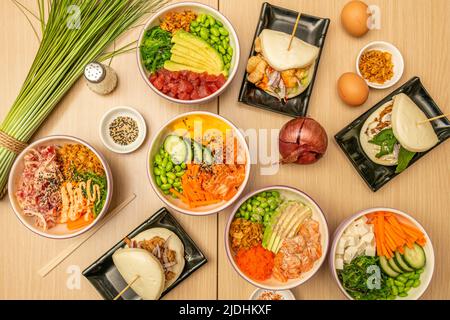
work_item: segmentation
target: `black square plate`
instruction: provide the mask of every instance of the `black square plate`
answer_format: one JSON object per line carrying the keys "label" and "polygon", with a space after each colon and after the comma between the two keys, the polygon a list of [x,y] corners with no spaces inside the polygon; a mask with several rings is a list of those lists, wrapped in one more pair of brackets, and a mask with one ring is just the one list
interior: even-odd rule
{"label": "black square plate", "polygon": [[[198,247],[166,208],[161,208],[151,217],[126,236],[131,239],[143,231],[151,228],[160,227],[166,228],[178,235],[184,245],[185,251],[185,266],[183,271],[176,281],[162,293],[161,298],[208,261]],[[101,257],[91,265],[83,271],[83,274],[106,300],[113,300],[121,290],[125,288],[127,284],[118,271],[113,263],[112,256],[116,250],[125,246],[125,242],[122,240],[110,249]],[[125,300],[139,300],[140,298],[131,288],[123,294],[121,298]]]}
{"label": "black square plate", "polygon": [[[300,22],[296,31],[296,36],[306,42],[319,47],[319,55],[316,61],[315,69],[311,82],[306,90],[296,97],[289,99],[284,103],[247,81],[247,75],[245,72],[239,95],[239,102],[291,116],[306,116],[310,98],[313,88],[324,43],[330,20],[324,18],[320,18],[304,14],[301,14]],[[260,17],[255,34],[251,51],[249,57],[255,54],[254,47],[254,41],[263,29],[270,29],[284,32],[290,34],[292,33],[298,13],[291,10],[275,6],[265,2],[262,7]]]}
{"label": "black square plate", "polygon": [[[359,137],[361,128],[368,117],[371,114],[381,106],[392,99],[396,95],[403,92],[411,98],[415,103],[429,118],[442,115],[442,112],[425,89],[418,77],[414,77],[394,91],[335,135],[335,139],[338,144],[361,176],[372,190],[375,192],[397,175],[395,172],[395,166],[385,166],[374,163],[365,154],[360,144]],[[450,121],[446,118],[442,118],[431,122],[440,142],[435,147],[443,142],[450,137]],[[428,151],[416,154],[410,162],[408,166],[409,167],[432,149]]]}

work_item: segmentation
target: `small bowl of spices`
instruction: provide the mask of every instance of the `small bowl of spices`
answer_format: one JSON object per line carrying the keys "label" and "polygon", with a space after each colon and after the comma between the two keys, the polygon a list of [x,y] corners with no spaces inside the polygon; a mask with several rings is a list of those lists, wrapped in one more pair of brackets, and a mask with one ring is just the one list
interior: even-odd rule
{"label": "small bowl of spices", "polygon": [[362,48],[357,57],[356,62],[356,71],[367,83],[369,87],[377,89],[386,89],[396,84],[400,79],[403,73],[404,67],[404,60],[399,50],[393,45],[387,42],[381,41],[376,41],[368,44]]}
{"label": "small bowl of spices", "polygon": [[104,145],[110,150],[117,153],[130,153],[138,149],[145,140],[146,132],[146,127],[145,120],[139,112],[132,108],[123,106],[119,106],[109,110],[103,117],[100,126],[100,137]]}

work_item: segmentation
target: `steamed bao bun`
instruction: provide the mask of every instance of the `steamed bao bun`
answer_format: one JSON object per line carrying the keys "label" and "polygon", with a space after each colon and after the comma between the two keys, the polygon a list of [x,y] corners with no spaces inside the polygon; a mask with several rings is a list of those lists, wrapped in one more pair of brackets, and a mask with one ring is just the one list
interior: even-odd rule
{"label": "steamed bao bun", "polygon": [[138,242],[145,240],[150,240],[155,237],[159,237],[165,240],[167,247],[175,252],[176,264],[169,269],[176,275],[171,279],[166,282],[164,268],[158,258],[148,251],[140,248],[129,248],[128,246],[115,252],[112,257],[115,265],[121,275],[128,284],[132,282],[136,276],[140,277],[130,286],[143,300],[154,300],[159,299],[163,291],[175,282],[181,274],[184,268],[185,263],[184,254],[184,246],[182,242],[176,234],[169,230],[164,228],[152,228],[139,234],[130,240]]}

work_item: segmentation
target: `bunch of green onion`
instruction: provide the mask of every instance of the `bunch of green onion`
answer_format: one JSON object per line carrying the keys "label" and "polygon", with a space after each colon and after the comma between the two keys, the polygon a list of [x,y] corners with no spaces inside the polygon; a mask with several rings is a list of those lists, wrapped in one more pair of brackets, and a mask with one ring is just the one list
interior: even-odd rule
{"label": "bunch of green onion", "polygon": [[[41,29],[40,45],[31,68],[19,93],[8,114],[0,126],[0,130],[22,142],[28,142],[56,105],[83,73],[85,66],[92,61],[106,59],[129,50],[127,46],[109,53],[104,52],[122,33],[128,30],[144,16],[160,8],[167,0],[37,0],[39,15],[33,12],[16,0],[12,0],[25,15],[32,26],[30,14],[39,20]],[[16,157],[14,153],[0,146],[0,196],[5,194],[9,172]],[[38,32],[33,28],[38,39]]]}

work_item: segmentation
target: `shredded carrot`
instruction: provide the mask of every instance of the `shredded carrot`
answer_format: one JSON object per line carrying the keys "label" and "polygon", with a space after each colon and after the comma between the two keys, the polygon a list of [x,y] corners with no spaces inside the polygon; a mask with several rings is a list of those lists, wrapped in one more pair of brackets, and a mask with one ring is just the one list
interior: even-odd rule
{"label": "shredded carrot", "polygon": [[370,214],[366,215],[369,223],[374,225],[374,229],[376,242],[377,254],[389,258],[393,257],[394,252],[398,251],[403,254],[405,246],[412,248],[415,242],[423,247],[426,242],[424,234],[417,228],[411,225],[401,221],[393,214],[389,212],[375,212]]}

